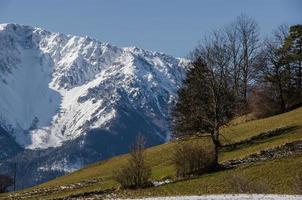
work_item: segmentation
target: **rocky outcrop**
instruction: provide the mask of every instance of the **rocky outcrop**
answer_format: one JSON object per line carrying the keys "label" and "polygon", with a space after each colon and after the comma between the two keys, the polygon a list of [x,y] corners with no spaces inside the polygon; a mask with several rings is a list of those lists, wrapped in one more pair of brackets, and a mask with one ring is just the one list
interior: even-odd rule
{"label": "rocky outcrop", "polygon": [[223,164],[224,168],[228,169],[241,166],[242,165],[247,165],[252,164],[256,162],[269,160],[282,158],[285,157],[302,154],[302,141],[295,141],[297,142],[288,143],[278,147],[270,149],[260,151],[259,153],[252,154],[248,156],[241,159],[237,159],[228,161],[224,163]]}

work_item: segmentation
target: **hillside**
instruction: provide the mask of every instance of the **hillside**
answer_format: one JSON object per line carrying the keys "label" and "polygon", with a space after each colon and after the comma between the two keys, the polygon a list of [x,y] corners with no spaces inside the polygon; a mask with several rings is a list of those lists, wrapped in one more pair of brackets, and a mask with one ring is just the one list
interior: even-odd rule
{"label": "hillside", "polygon": [[[139,190],[117,190],[118,184],[112,179],[112,175],[115,170],[124,163],[128,155],[123,155],[107,160],[90,165],[78,171],[26,190],[2,195],[0,199],[24,197],[31,199],[45,199],[62,198],[67,196],[76,198],[80,196],[100,196],[111,193],[110,197],[129,197],[179,195],[193,195],[208,194],[229,193],[233,192],[228,183],[228,177],[236,175],[240,175],[246,178],[265,183],[267,193],[286,194],[294,194],[293,179],[302,166],[302,107],[290,112],[259,120],[255,120],[240,124],[230,126],[223,129],[223,143],[224,147],[221,152],[220,159],[220,163],[230,167],[229,169],[197,177],[193,179],[178,181],[160,186]],[[170,160],[173,146],[176,142],[171,142],[165,144],[149,148],[146,151],[148,162],[152,167],[152,179],[159,181],[168,179],[173,181],[175,172]],[[204,145],[210,145],[209,139],[205,137],[197,140]]]}

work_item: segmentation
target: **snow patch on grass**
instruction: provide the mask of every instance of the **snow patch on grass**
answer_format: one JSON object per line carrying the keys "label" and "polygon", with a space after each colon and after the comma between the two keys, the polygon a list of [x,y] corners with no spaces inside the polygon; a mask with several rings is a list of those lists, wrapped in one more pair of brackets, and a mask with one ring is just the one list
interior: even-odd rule
{"label": "snow patch on grass", "polygon": [[[237,195],[214,195],[194,196],[184,196],[166,197],[162,197],[146,198],[142,198],[140,199],[149,200],[301,200],[302,198],[302,196],[294,195],[275,195],[257,194],[241,194]],[[131,199],[127,199],[125,200],[129,200]]]}

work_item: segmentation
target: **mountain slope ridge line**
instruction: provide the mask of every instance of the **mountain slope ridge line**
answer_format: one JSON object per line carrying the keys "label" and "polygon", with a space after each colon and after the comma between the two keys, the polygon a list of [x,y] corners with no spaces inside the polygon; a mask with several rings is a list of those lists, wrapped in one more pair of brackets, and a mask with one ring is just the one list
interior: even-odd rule
{"label": "mountain slope ridge line", "polygon": [[[27,149],[15,157],[7,156],[3,162],[4,171],[9,171],[11,164],[16,160],[20,160],[20,164],[27,165],[32,172],[37,171],[35,183],[40,183],[45,174],[53,174],[47,177],[52,178],[77,169],[87,164],[116,155],[127,152],[131,142],[137,134],[142,133],[146,137],[148,146],[162,143],[169,139],[169,129],[168,123],[169,110],[176,100],[176,92],[185,76],[187,60],[170,56],[162,53],[148,51],[134,47],[120,48],[107,43],[103,43],[89,37],[82,37],[51,32],[38,28],[15,24],[0,24],[0,90],[2,94],[0,98],[0,126],[17,142],[18,146]],[[5,151],[2,155],[10,155]],[[19,185],[29,185],[24,182]]]}

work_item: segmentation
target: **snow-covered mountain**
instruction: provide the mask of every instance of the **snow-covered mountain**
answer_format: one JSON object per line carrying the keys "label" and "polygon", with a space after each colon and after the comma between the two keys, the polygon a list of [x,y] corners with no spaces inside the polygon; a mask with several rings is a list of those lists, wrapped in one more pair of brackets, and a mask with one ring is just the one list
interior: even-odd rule
{"label": "snow-covered mountain", "polygon": [[[35,167],[43,171],[53,169],[61,165],[60,170],[76,169],[87,163],[125,152],[134,136],[140,133],[145,135],[149,144],[156,144],[164,142],[169,136],[168,116],[170,107],[175,100],[177,90],[184,76],[186,60],[172,57],[162,53],[148,51],[133,47],[121,48],[86,37],[81,37],[50,32],[37,28],[14,24],[0,24],[0,126],[14,141],[20,146],[15,149],[28,149],[20,152],[29,157],[31,151],[44,152],[44,159]],[[81,164],[76,158],[67,159],[78,150],[82,152],[87,161]],[[88,159],[89,155],[97,155],[92,159]],[[59,150],[63,156],[57,154]]]}

